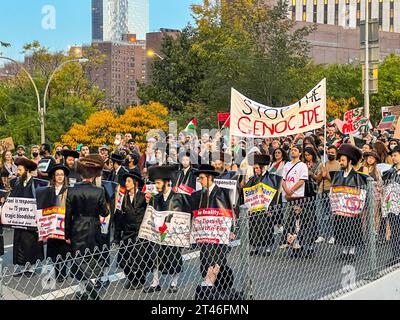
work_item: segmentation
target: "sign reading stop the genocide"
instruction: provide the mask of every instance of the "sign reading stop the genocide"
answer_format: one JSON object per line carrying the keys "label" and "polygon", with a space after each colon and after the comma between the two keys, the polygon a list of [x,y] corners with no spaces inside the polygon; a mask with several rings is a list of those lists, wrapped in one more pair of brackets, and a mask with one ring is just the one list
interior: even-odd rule
{"label": "sign reading stop the genocide", "polygon": [[231,135],[245,137],[275,137],[291,135],[320,128],[326,123],[326,79],[324,79],[316,86],[304,97],[299,101],[289,106],[277,107],[269,107],[251,100],[232,88],[231,99],[231,114],[230,125]]}

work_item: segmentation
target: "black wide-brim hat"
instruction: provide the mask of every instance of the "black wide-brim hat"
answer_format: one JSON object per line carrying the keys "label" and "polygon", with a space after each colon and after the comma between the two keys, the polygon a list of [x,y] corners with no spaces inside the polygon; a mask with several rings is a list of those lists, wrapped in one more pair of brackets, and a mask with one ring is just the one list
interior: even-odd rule
{"label": "black wide-brim hat", "polygon": [[148,169],[149,180],[153,181],[158,180],[170,180],[174,177],[174,173],[177,169],[176,170],[176,166],[169,166],[164,165],[166,166],[153,166]]}
{"label": "black wide-brim hat", "polygon": [[124,162],[124,158],[123,156],[119,154],[113,153],[112,155],[111,153],[110,159],[115,162],[119,164],[122,164]]}
{"label": "black wide-brim hat", "polygon": [[353,165],[357,164],[360,160],[362,157],[362,151],[356,147],[350,144],[342,144],[338,150],[337,157],[338,161],[342,155],[347,156],[351,161]]}
{"label": "black wide-brim hat", "polygon": [[194,171],[194,175],[198,176],[201,174],[203,174],[215,176],[215,177],[220,175],[220,173],[216,171],[215,172],[215,167],[211,165],[206,164],[202,164],[202,166],[201,164],[195,173]]}
{"label": "black wide-brim hat", "polygon": [[256,165],[260,165],[265,166],[270,164],[271,157],[268,155],[263,155],[255,154],[254,156],[249,158],[249,165],[253,166]]}
{"label": "black wide-brim hat", "polygon": [[81,158],[77,161],[77,172],[86,178],[94,178],[99,177],[101,176],[104,165],[104,161],[102,157],[100,155],[96,154],[89,154],[88,156]]}
{"label": "black wide-brim hat", "polygon": [[62,150],[61,153],[64,158],[71,157],[76,158],[74,159],[79,159],[79,153],[77,151],[71,150]]}
{"label": "black wide-brim hat", "polygon": [[69,176],[70,171],[66,166],[59,164],[57,165],[56,165],[49,170],[48,174],[50,178],[52,178],[57,170],[63,170],[65,175],[65,176]]}
{"label": "black wide-brim hat", "polygon": [[20,165],[24,167],[29,171],[35,171],[37,168],[37,164],[33,161],[25,157],[17,157],[14,162],[16,164],[14,165],[20,166]]}
{"label": "black wide-brim hat", "polygon": [[122,177],[123,181],[126,182],[126,179],[129,177],[139,182],[139,185],[144,185],[144,182],[140,174],[136,172],[131,172],[124,174]]}

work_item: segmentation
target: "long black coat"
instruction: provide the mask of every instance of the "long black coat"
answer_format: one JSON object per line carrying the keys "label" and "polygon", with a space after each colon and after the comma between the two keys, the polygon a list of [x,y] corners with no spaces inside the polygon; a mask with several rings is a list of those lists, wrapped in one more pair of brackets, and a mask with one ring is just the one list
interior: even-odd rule
{"label": "long black coat", "polygon": [[187,186],[195,190],[196,188],[196,182],[197,178],[194,174],[194,172],[193,168],[189,168],[186,174],[184,174],[184,170],[180,170],[175,180],[174,182],[173,180],[173,186],[178,187],[182,184]]}
{"label": "long black coat", "polygon": [[[200,271],[203,278],[206,276],[208,268],[218,263],[220,266],[227,265],[227,258],[226,256],[230,249],[228,245],[222,244],[199,244],[200,252],[200,262],[201,260]],[[205,208],[211,208],[228,209],[232,210],[232,206],[230,200],[228,191],[215,185],[212,191],[209,196],[208,206]],[[201,208],[202,191],[200,190],[193,193],[191,197],[191,212],[192,212]]]}
{"label": "long black coat", "polygon": [[[39,260],[43,260],[44,256],[43,243],[38,241],[38,230],[32,230],[14,229],[13,248],[13,264],[18,265],[24,265],[29,262],[31,264],[35,264]],[[18,178],[14,187],[10,194],[10,197],[34,198],[34,193],[33,178],[31,178],[25,188]]]}
{"label": "long black coat", "polygon": [[[147,266],[156,266],[156,262],[160,271],[164,274],[169,274],[171,275],[181,273],[183,264],[182,252],[182,248],[162,245],[158,245],[148,242],[147,245],[148,250],[147,251],[151,256],[151,261]],[[164,201],[163,194],[158,194],[151,200],[150,205],[153,206],[156,211],[167,211],[186,212],[190,212],[190,204],[188,196],[183,194],[179,194],[171,191],[166,201]]]}
{"label": "long black coat", "polygon": [[[79,280],[86,280],[100,276],[106,262],[103,256],[98,253],[101,248],[102,243],[101,225],[99,216],[105,217],[108,215],[108,211],[105,196],[105,191],[102,187],[98,187],[88,182],[77,183],[73,188],[69,188],[66,203],[65,232],[65,239],[71,239],[71,245],[72,253],[76,254],[74,262],[71,268],[72,274]],[[95,252],[96,254],[89,255],[82,257],[86,249],[89,249],[91,253]]]}
{"label": "long black coat", "polygon": [[151,258],[148,254],[147,245],[149,244],[144,240],[138,238],[140,228],[145,212],[147,205],[144,193],[138,191],[132,202],[127,194],[122,204],[122,211],[118,220],[117,220],[115,232],[115,240],[119,242],[122,241],[123,243],[119,250],[118,261],[119,266],[129,275],[133,269],[135,271],[139,270],[144,274],[149,271],[151,271],[148,261]]}
{"label": "long black coat", "polygon": [[105,191],[102,187],[97,187],[88,182],[77,183],[73,188],[69,188],[66,203],[65,232],[65,238],[71,240],[72,250],[75,252],[79,250],[82,252],[88,248],[92,250],[102,242],[98,243],[101,236],[101,226],[99,216],[106,217],[108,214],[105,195]]}
{"label": "long black coat", "polygon": [[[361,216],[357,217],[347,217],[335,215],[334,218],[334,225],[335,237],[338,243],[345,246],[354,246],[359,245],[362,241],[362,221]],[[367,181],[367,176],[356,171],[352,169],[347,177],[344,177],[344,171],[336,172],[332,180],[331,186],[346,186],[360,188],[365,188]]]}

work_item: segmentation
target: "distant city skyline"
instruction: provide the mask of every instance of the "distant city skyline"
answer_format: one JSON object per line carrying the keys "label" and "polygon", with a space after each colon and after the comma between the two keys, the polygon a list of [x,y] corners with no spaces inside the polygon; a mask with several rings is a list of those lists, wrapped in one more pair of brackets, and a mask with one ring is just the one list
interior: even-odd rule
{"label": "distant city skyline", "polygon": [[[91,0],[14,0],[0,2],[0,9],[3,14],[0,23],[1,33],[0,40],[13,44],[10,48],[0,48],[0,52],[4,55],[19,60],[23,60],[22,48],[24,44],[37,40],[52,51],[56,51],[60,50],[67,51],[69,46],[85,44],[90,43],[92,39]],[[188,23],[193,21],[191,16],[190,5],[194,3],[202,3],[202,0],[150,0],[150,32],[157,31],[161,28],[183,29]]]}

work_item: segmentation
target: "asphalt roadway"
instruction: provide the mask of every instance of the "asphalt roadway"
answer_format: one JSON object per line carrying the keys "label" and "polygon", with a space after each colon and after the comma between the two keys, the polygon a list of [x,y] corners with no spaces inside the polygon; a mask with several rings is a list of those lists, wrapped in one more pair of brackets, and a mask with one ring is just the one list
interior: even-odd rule
{"label": "asphalt roadway", "polygon": [[[394,269],[388,269],[384,266],[391,254],[388,242],[377,246],[375,252],[372,247],[365,246],[358,248],[357,259],[352,262],[339,260],[340,246],[323,243],[315,245],[316,250],[314,256],[310,258],[302,257],[294,258],[289,256],[289,251],[278,247],[279,235],[276,235],[275,247],[271,256],[267,257],[259,256],[249,257],[246,241],[235,241],[229,254],[229,264],[233,271],[235,277],[234,286],[236,290],[245,292],[247,298],[261,300],[285,300],[328,299],[335,298],[340,294],[374,279]],[[5,300],[26,299],[53,300],[74,299],[78,288],[78,281],[70,277],[62,283],[55,282],[53,277],[51,264],[39,265],[32,277],[13,277],[12,254],[12,230],[4,229],[5,254],[2,258],[3,276],[0,282],[0,293]],[[196,286],[202,281],[199,270],[199,257],[198,251],[184,251],[184,266],[179,281],[179,292],[170,294],[167,290],[171,279],[166,276],[161,276],[162,291],[153,293],[144,293],[140,290],[129,290],[124,288],[126,279],[121,269],[116,268],[116,249],[111,254],[112,266],[108,275],[109,285],[101,290],[101,298],[107,300],[194,300]],[[146,284],[150,284],[152,276],[148,275]],[[369,253],[376,252],[375,256]]]}

